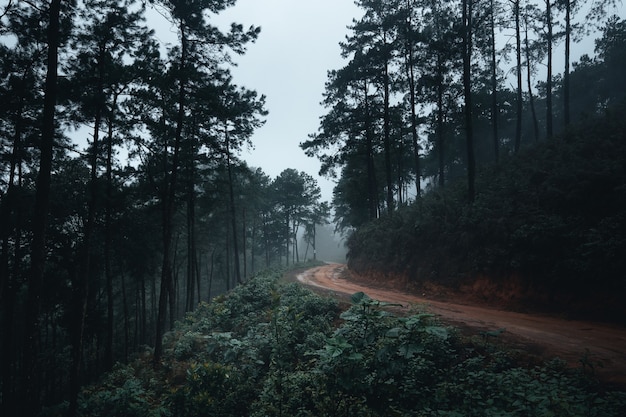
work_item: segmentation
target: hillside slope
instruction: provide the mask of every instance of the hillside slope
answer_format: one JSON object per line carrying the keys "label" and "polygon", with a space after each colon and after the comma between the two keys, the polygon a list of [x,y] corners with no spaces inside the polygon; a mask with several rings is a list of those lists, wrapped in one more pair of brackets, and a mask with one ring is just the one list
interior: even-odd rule
{"label": "hillside slope", "polygon": [[385,308],[385,304],[358,293],[351,295],[352,306],[342,313],[334,299],[318,296],[296,283],[282,284],[280,271],[257,277],[207,305],[203,304],[167,337],[164,357],[157,367],[153,367],[150,352],[145,352],[129,365],[119,366],[99,383],[84,390],[79,404],[82,416],[216,416],[231,417],[254,416],[334,417],[353,416],[450,416],[467,415],[496,416],[622,416],[626,411],[626,393],[608,390],[593,379],[588,366],[580,371],[567,370],[562,362],[530,363],[517,353],[501,351],[486,340],[470,342],[460,338],[456,330],[440,324],[429,314],[416,310],[407,315],[397,316]]}

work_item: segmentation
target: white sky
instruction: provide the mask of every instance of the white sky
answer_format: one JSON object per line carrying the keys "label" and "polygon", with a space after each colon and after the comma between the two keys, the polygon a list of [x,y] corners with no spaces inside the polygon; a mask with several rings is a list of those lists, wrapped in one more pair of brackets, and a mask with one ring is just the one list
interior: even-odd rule
{"label": "white sky", "polygon": [[318,159],[307,157],[298,145],[312,133],[316,133],[319,123],[319,118],[324,112],[321,102],[328,70],[341,68],[345,65],[340,56],[339,42],[344,40],[353,19],[361,17],[362,11],[355,6],[352,0],[239,0],[235,6],[221,13],[214,23],[223,22],[228,25],[232,22],[242,23],[245,27],[253,25],[262,27],[261,33],[256,43],[250,44],[246,55],[234,57],[239,66],[232,69],[235,83],[267,96],[266,107],[269,112],[264,126],[253,134],[254,149],[244,150],[241,156],[250,166],[262,168],[265,173],[273,178],[285,169],[291,168],[306,172],[315,177],[322,190],[322,199],[329,202],[332,198],[332,182],[317,175],[320,167]]}

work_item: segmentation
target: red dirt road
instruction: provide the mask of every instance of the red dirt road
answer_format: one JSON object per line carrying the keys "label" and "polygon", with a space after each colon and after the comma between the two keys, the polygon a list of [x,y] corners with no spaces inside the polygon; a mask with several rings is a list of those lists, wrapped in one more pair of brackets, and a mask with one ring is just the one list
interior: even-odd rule
{"label": "red dirt road", "polygon": [[546,315],[520,313],[495,309],[484,306],[462,304],[432,300],[397,290],[372,287],[354,280],[344,264],[330,264],[308,270],[296,276],[299,282],[312,287],[343,294],[351,294],[362,291],[375,300],[402,304],[407,308],[417,305],[434,314],[443,322],[478,333],[486,331],[505,329],[499,338],[512,342],[516,348],[528,350],[545,358],[559,357],[565,360],[573,366],[580,366],[580,359],[586,356],[596,364],[601,363],[601,367],[595,366],[597,376],[606,382],[626,386],[626,328],[620,326],[602,323],[568,320]]}

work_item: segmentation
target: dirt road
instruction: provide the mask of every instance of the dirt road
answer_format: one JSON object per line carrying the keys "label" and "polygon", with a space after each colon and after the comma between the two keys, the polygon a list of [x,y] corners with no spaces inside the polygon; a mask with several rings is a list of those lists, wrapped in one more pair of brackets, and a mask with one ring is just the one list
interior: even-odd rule
{"label": "dirt road", "polygon": [[442,321],[478,333],[506,329],[499,337],[512,343],[517,348],[528,350],[545,358],[559,357],[565,360],[573,366],[579,366],[581,358],[586,357],[595,363],[598,377],[607,382],[626,386],[626,328],[615,325],[583,321],[566,320],[550,316],[519,313],[494,309],[483,306],[460,304],[432,300],[392,289],[376,288],[360,283],[352,277],[344,264],[330,264],[308,270],[298,275],[297,279],[303,284],[337,293],[350,294],[361,291],[377,300],[402,304],[407,307],[418,304],[423,306]]}

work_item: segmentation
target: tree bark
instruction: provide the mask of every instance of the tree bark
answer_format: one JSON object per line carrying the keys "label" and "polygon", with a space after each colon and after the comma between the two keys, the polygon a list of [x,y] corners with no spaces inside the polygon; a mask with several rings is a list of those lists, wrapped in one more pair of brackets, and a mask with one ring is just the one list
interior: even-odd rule
{"label": "tree bark", "polygon": [[[389,69],[389,61],[387,57],[385,57],[384,71],[383,75],[384,91],[384,118],[383,122],[384,126],[384,137],[385,171],[387,190],[387,197],[386,199],[388,215],[391,216],[394,208],[393,189],[392,167],[391,160],[391,146],[390,123],[390,92]],[[387,47],[385,34],[384,48]]]}
{"label": "tree bark", "polygon": [[532,73],[531,68],[531,57],[529,41],[528,34],[528,16],[525,16],[525,46],[527,66],[527,85],[529,96],[529,103],[531,111],[533,122],[534,135],[535,141],[539,141],[539,125],[535,105],[534,95],[532,89],[532,84],[531,77]]}
{"label": "tree bark", "polygon": [[441,28],[441,24],[439,18],[439,11],[436,7],[438,3],[433,1],[435,9],[435,25],[437,46],[436,51],[437,72],[436,76],[437,102],[437,140],[436,138],[439,173],[438,182],[440,188],[444,188],[445,184],[445,150],[444,127],[444,75],[443,58]]}
{"label": "tree bark", "polygon": [[564,110],[564,126],[567,128],[570,124],[570,59],[571,37],[571,0],[564,0],[566,9],[565,48],[565,68],[563,78],[563,88]]}
{"label": "tree bark", "polygon": [[105,231],[104,254],[104,260],[107,302],[107,331],[105,351],[105,369],[110,370],[113,366],[114,316],[113,283],[113,276],[111,264],[112,240],[112,213],[113,175],[112,171],[113,149],[113,128],[118,95],[115,94],[107,122],[108,126],[107,140],[106,145],[107,149],[106,156],[106,186],[105,209]]}
{"label": "tree bark", "polygon": [[[162,198],[163,214],[163,255],[158,309],[154,359],[155,366],[159,364],[163,351],[162,339],[165,332],[165,327],[167,314],[168,296],[171,304],[175,295],[173,291],[173,274],[171,256],[173,233],[173,227],[174,205],[178,180],[178,173],[179,157],[185,113],[186,90],[187,82],[186,72],[187,60],[187,41],[185,28],[182,23],[180,27],[181,37],[181,48],[180,73],[178,99],[178,110],[170,178],[164,180],[165,185]],[[167,154],[167,147],[164,152]]]}
{"label": "tree bark", "polygon": [[462,39],[463,49],[463,84],[464,86],[465,118],[467,157],[468,201],[473,202],[475,198],[475,161],[473,131],[473,117],[471,83],[471,66],[472,44],[472,0],[462,0],[463,12],[462,11],[463,27],[463,35]]}
{"label": "tree bark", "polygon": [[[491,31],[491,81],[492,93],[491,91],[492,105],[491,113],[492,121],[493,147],[494,153],[494,157],[496,164],[499,162],[499,125],[498,121],[499,117],[499,113],[497,93],[498,89],[497,70],[496,42],[495,29],[495,16],[496,12],[494,0],[491,0],[490,33]],[[519,17],[519,13],[517,13],[518,19]]]}
{"label": "tree bark", "polygon": [[368,85],[366,80],[364,80],[364,96],[365,128],[366,150],[365,155],[366,159],[368,203],[369,220],[377,219],[378,205],[375,169],[373,158],[373,151],[371,125],[369,110]]}
{"label": "tree bark", "polygon": [[548,31],[547,34],[547,53],[548,57],[547,68],[546,91],[546,130],[547,138],[550,139],[553,137],[553,118],[552,103],[553,99],[552,94],[552,79],[553,55],[552,51],[553,47],[553,28],[551,4],[550,0],[546,0],[546,22]]}
{"label": "tree bark", "polygon": [[238,237],[236,223],[236,211],[234,193],[234,188],[233,184],[234,180],[232,170],[230,151],[230,140],[228,132],[228,123],[226,122],[224,127],[225,131],[225,141],[226,149],[227,167],[229,183],[229,197],[231,221],[233,236],[234,262],[235,276],[236,281],[238,284],[242,284],[239,260],[239,254]]}
{"label": "tree bark", "polygon": [[[8,415],[14,412],[15,408],[14,400],[16,380],[15,369],[14,324],[16,295],[18,288],[18,283],[15,278],[21,276],[20,259],[21,214],[20,206],[22,178],[21,172],[22,160],[22,142],[25,83],[25,72],[19,84],[19,104],[15,110],[14,123],[13,147],[10,158],[9,177],[6,194],[0,197],[0,239],[2,243],[2,253],[0,257],[0,301],[3,333],[2,346],[2,365],[0,369],[2,377],[2,415]],[[13,271],[10,270],[9,261],[10,256],[9,252],[10,224],[12,215],[15,214],[15,227],[14,262]],[[16,185],[16,170],[19,184]]]}
{"label": "tree bark", "polygon": [[55,139],[55,116],[57,92],[58,66],[58,52],[60,40],[60,18],[61,0],[51,0],[49,11],[49,22],[47,32],[48,53],[47,58],[47,71],[45,85],[43,119],[41,134],[39,170],[37,175],[32,230],[33,234],[31,248],[31,269],[28,281],[27,305],[24,324],[23,362],[21,391],[22,391],[22,416],[35,417],[39,412],[41,405],[41,395],[40,384],[41,370],[38,358],[39,350],[39,318],[46,258],[46,236],[51,183],[51,176],[53,157],[53,150]]}
{"label": "tree bark", "polygon": [[245,281],[247,278],[247,255],[246,250],[247,252],[246,243],[247,238],[246,233],[246,209],[244,206],[242,209],[242,244],[243,266],[243,280]]}
{"label": "tree bark", "polygon": [[522,95],[522,77],[521,44],[520,13],[520,0],[515,0],[514,6],[516,33],[516,67],[517,85],[516,110],[517,114],[516,121],[516,128],[514,149],[516,154],[519,152],[521,144],[522,124],[522,104],[523,100]]}
{"label": "tree bark", "polygon": [[412,138],[416,188],[416,198],[419,198],[421,194],[421,174],[418,129],[416,110],[416,92],[414,68],[413,43],[412,16],[412,7],[411,0],[407,0],[407,32],[406,36],[407,64],[407,75],[409,82],[409,86],[411,113],[411,132]]}

